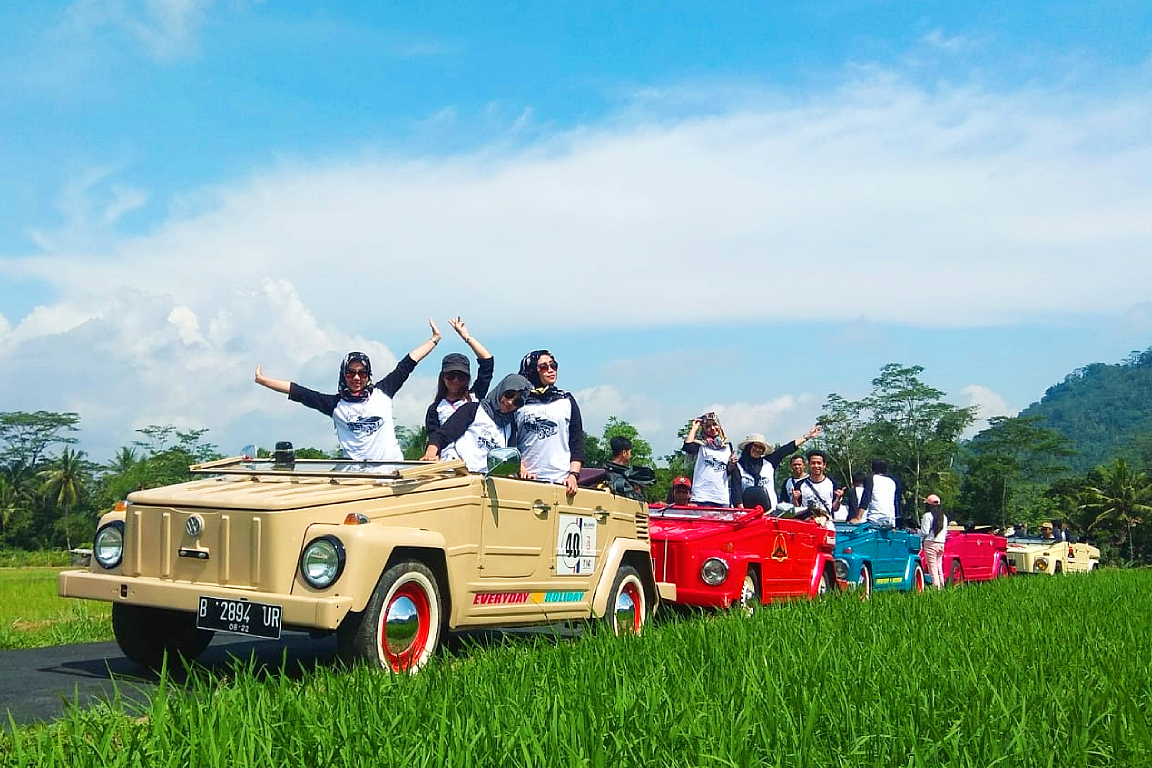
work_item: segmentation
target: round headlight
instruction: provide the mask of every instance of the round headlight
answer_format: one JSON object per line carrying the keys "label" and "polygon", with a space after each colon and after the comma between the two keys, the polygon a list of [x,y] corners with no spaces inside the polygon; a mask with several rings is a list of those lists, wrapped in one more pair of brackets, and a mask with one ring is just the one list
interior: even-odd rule
{"label": "round headlight", "polygon": [[701,578],[707,584],[715,586],[723,583],[728,575],[728,564],[719,558],[709,558],[703,564],[701,570]]}
{"label": "round headlight", "polygon": [[314,540],[305,547],[300,557],[300,571],[303,578],[311,587],[322,589],[331,586],[341,575],[345,562],[345,551],[341,542],[335,536],[325,536]]}
{"label": "round headlight", "polygon": [[843,580],[847,580],[848,576],[848,565],[846,561],[838,559],[834,561],[835,575],[837,579]]}
{"label": "round headlight", "polygon": [[1047,569],[1048,565],[1048,559],[1041,557],[1036,560],[1034,564],[1034,569],[1039,571],[1043,571]]}
{"label": "round headlight", "polygon": [[110,569],[119,565],[122,559],[124,547],[124,525],[123,521],[116,520],[100,528],[94,537],[93,556],[103,568]]}

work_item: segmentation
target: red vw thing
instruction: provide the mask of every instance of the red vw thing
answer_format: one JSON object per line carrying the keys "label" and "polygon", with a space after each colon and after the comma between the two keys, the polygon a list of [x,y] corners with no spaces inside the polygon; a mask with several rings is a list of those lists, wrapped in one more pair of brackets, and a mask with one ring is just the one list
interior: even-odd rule
{"label": "red vw thing", "polygon": [[986,581],[1010,575],[1010,567],[1007,555],[1007,538],[993,533],[991,528],[984,528],[968,531],[958,526],[949,526],[943,557],[942,568],[946,584],[959,585],[967,581]]}
{"label": "red vw thing", "polygon": [[776,516],[761,509],[743,509],[650,504],[649,533],[656,578],[662,599],[684,606],[725,608],[735,605],[751,610],[754,606],[782,599],[818,596],[836,587],[833,555],[836,531],[811,521]]}

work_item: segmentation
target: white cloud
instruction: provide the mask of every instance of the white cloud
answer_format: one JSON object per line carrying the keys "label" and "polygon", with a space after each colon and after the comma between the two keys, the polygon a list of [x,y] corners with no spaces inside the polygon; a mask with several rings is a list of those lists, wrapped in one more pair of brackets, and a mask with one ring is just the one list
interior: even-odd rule
{"label": "white cloud", "polygon": [[969,48],[972,44],[970,40],[962,35],[946,36],[941,28],[936,28],[921,38],[921,42],[932,47],[938,48],[950,52],[957,52]]}
{"label": "white cloud", "polygon": [[162,61],[176,59],[192,53],[196,49],[198,35],[214,2],[210,0],[77,0],[67,9],[65,27],[74,34],[85,35],[93,30],[108,26],[123,30],[153,57]]}
{"label": "white cloud", "polygon": [[[211,191],[216,203],[210,210],[113,243],[106,253],[65,252],[47,232],[40,240],[50,254],[10,262],[10,269],[51,281],[68,301],[102,283],[168,293],[194,310],[230,285],[250,285],[270,276],[308,289],[307,305],[323,318],[343,315],[349,281],[388,294],[376,309],[379,322],[395,322],[428,314],[430,302],[460,309],[488,326],[508,323],[509,313],[487,296],[517,287],[515,274],[530,274],[537,289],[581,299],[553,302],[532,321],[543,328],[628,321],[651,325],[682,319],[685,300],[713,290],[705,312],[713,321],[774,318],[780,307],[765,298],[784,285],[808,318],[841,316],[842,303],[811,299],[813,269],[861,299],[854,311],[867,320],[947,326],[1000,323],[1048,312],[1108,312],[1146,298],[1152,240],[1152,134],[1152,98],[1143,90],[1102,103],[1039,92],[995,94],[972,88],[922,91],[884,74],[849,84],[832,97],[795,104],[757,105],[707,117],[577,130],[511,152],[492,150],[445,158],[361,157],[311,164],[285,164]],[[612,305],[623,290],[630,298],[619,311],[588,313],[587,306]],[[941,288],[931,303],[910,300],[928,287]]]}
{"label": "white cloud", "polygon": [[[1072,97],[1056,91],[987,92],[976,87],[921,89],[883,72],[862,72],[838,91],[801,102],[747,96],[715,114],[674,119],[644,109],[509,150],[503,145],[449,157],[363,156],[284,164],[208,189],[184,191],[198,206],[141,234],[117,234],[148,196],[96,171],[63,195],[66,226],[36,231],[43,254],[0,256],[0,275],[46,281],[56,299],[0,326],[0,386],[9,409],[72,409],[119,446],[124,431],[151,423],[205,424],[243,444],[262,434],[305,444],[332,445],[330,423],[251,384],[252,366],[326,390],[335,382],[335,360],[348,349],[364,348],[384,370],[396,356],[371,338],[405,339],[405,349],[423,340],[423,318],[461,315],[494,338],[608,327],[653,328],[706,323],[767,357],[778,354],[782,339],[740,337],[743,328],[802,317],[813,321],[849,318],[866,331],[880,325],[966,327],[1061,315],[1113,314],[1146,301],[1152,274],[1152,94],[1141,84],[1110,97]],[[591,427],[616,414],[651,435],[674,434],[685,413],[662,413],[664,393],[619,385],[615,375],[639,376],[636,365],[608,364],[605,379],[577,393]],[[781,442],[806,431],[819,404],[794,394],[761,401],[723,396],[732,402],[717,405],[733,440],[755,430]],[[47,400],[27,389],[27,373],[64,362],[86,383]],[[413,377],[396,402],[402,423],[418,423],[432,392],[431,376]],[[685,378],[730,366],[705,352],[680,365]],[[767,393],[791,388],[785,381],[766,381]],[[971,393],[991,408],[993,393]]]}
{"label": "white cloud", "polygon": [[976,417],[969,431],[968,437],[986,428],[988,419],[998,416],[1014,416],[1019,409],[1011,409],[1005,399],[991,389],[981,385],[971,384],[960,389],[960,394],[963,399],[961,407],[977,406]]}
{"label": "white cloud", "polygon": [[744,436],[754,433],[763,434],[770,442],[778,444],[785,443],[804,433],[813,426],[814,420],[805,421],[804,417],[818,408],[813,396],[785,394],[761,403],[736,402],[727,404],[715,403],[705,408],[703,412],[715,411],[730,442],[737,444]]}

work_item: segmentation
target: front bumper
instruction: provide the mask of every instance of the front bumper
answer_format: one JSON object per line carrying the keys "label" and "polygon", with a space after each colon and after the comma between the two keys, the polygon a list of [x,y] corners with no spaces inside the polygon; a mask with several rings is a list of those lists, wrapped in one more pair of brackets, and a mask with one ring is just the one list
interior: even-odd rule
{"label": "front bumper", "polygon": [[262,592],[191,583],[178,583],[154,578],[108,575],[76,570],[60,572],[58,579],[58,592],[61,596],[170,609],[192,613],[198,610],[200,596],[274,604],[282,608],[282,620],[284,627],[335,630],[352,607],[352,596],[315,597]]}

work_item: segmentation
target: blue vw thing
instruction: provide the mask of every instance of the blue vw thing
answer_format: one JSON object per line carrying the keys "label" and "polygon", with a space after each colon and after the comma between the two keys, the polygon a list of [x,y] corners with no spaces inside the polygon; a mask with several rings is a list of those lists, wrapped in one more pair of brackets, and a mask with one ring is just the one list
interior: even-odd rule
{"label": "blue vw thing", "polygon": [[874,590],[923,591],[925,582],[924,570],[920,560],[922,537],[917,533],[901,529],[877,526],[870,523],[836,523],[835,571],[837,579],[859,590],[864,599],[869,598]]}

